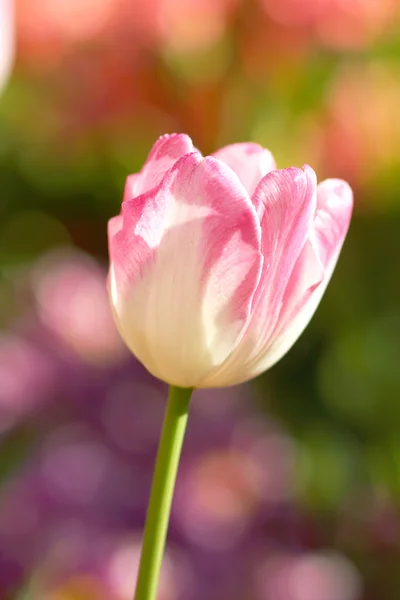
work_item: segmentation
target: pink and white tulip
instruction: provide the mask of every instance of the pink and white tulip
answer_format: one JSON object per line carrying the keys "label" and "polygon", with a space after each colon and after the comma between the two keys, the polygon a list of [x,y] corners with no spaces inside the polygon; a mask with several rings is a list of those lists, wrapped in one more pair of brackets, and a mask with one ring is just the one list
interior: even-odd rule
{"label": "pink and white tulip", "polygon": [[116,323],[125,342],[133,353],[153,375],[173,385],[200,388],[230,386],[253,378],[272,366],[289,350],[308,323],[317,307],[332,274],[350,222],[353,200],[351,188],[343,180],[329,179],[317,185],[315,172],[309,167],[277,170],[271,153],[254,143],[234,144],[221,149],[211,156],[203,157],[185,134],[162,136],[155,144],[141,172],[128,177],[120,215],[109,221],[109,246],[110,258],[109,291]]}

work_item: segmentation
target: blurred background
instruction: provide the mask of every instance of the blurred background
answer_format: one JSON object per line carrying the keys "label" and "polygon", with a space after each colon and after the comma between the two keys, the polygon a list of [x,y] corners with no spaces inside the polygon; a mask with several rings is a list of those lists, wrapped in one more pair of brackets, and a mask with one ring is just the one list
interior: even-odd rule
{"label": "blurred background", "polygon": [[[400,113],[400,3],[394,0],[40,0],[16,0],[16,55],[12,75],[0,99],[0,600],[127,600],[132,598],[151,476],[166,397],[166,387],[149,376],[124,348],[112,323],[105,288],[107,262],[106,221],[119,210],[126,175],[139,170],[156,137],[167,132],[187,132],[205,154],[227,143],[252,140],[273,151],[280,167],[310,163],[321,178],[344,177],[355,191],[355,215],[339,264],[316,316],[294,348],[277,366],[248,386],[195,394],[176,492],[159,600],[398,600],[400,592]],[[9,0],[0,0],[0,78],[5,79],[10,42],[6,11]]]}

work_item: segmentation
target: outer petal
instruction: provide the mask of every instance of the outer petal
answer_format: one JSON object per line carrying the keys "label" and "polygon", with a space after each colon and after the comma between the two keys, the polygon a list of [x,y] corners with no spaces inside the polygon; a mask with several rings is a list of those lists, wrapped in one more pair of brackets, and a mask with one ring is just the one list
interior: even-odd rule
{"label": "outer petal", "polygon": [[127,201],[157,186],[161,181],[169,169],[184,155],[193,152],[193,145],[191,139],[185,134],[168,134],[159,138],[153,146],[145,163],[140,173],[134,174],[127,177],[124,194],[124,201]]}
{"label": "outer petal", "polygon": [[248,192],[251,197],[257,186],[265,175],[271,171],[276,169],[276,165],[272,154],[267,150],[255,143],[236,143],[222,148],[213,154],[214,157],[228,165],[238,176],[241,182]]}
{"label": "outer petal", "polygon": [[[260,373],[274,364],[291,348],[311,319],[322,297],[329,282],[337,262],[350,222],[353,204],[353,194],[349,185],[341,180],[329,179],[318,185],[318,205],[310,240],[304,250],[293,274],[298,280],[295,292],[291,297],[292,290],[288,287],[287,298],[283,305],[281,321],[274,335],[274,339],[258,366]],[[323,266],[324,275],[320,285],[312,286],[312,280],[307,279],[307,271],[312,263],[318,262]],[[302,295],[299,293],[301,280],[303,284]],[[308,256],[309,264],[306,264]]]}
{"label": "outer petal", "polygon": [[13,0],[0,0],[0,92],[7,81],[10,73],[14,54],[14,21]]}
{"label": "outer petal", "polygon": [[[353,202],[352,190],[347,183],[341,180],[329,179],[318,185],[318,195],[317,210],[309,239],[302,252],[296,264],[283,301],[281,313],[276,329],[273,334],[271,342],[260,359],[253,367],[255,374],[259,374],[272,366],[291,348],[311,319],[323,295],[332,275],[348,230],[352,212]],[[318,283],[318,271],[323,275]]]}
{"label": "outer petal", "polygon": [[183,386],[198,386],[208,373],[222,363],[234,348],[249,317],[252,301],[260,276],[263,261],[260,246],[261,231],[255,211],[247,194],[231,170],[211,157],[203,159],[199,153],[193,153],[180,159],[159,186],[123,206],[123,227],[118,231],[119,223],[111,222],[111,230],[118,232],[110,239],[111,268],[110,273],[111,299],[121,334],[132,351],[154,375],[172,384]]}
{"label": "outer petal", "polygon": [[253,200],[262,218],[262,250],[264,257],[264,265],[259,285],[254,298],[251,320],[238,347],[221,368],[203,382],[201,387],[208,387],[232,385],[256,376],[260,371],[258,365],[271,341],[271,337],[278,321],[284,295],[295,265],[307,240],[314,216],[316,203],[316,177],[313,170],[306,166],[304,170],[293,168],[270,172],[262,181],[255,192]]}

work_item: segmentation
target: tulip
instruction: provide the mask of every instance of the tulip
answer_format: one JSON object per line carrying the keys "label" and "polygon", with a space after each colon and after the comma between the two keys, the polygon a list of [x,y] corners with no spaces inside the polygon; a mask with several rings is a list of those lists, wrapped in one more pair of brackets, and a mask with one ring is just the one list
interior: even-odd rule
{"label": "tulip", "polygon": [[156,142],[141,172],[127,178],[121,214],[109,221],[109,245],[110,257],[109,288],[111,303],[118,328],[128,347],[152,374],[171,385],[156,461],[143,540],[143,546],[134,600],[155,600],[165,544],[172,498],[187,420],[192,389],[234,385],[255,377],[278,361],[296,340],[314,313],[332,273],[348,228],[352,207],[352,193],[346,182],[328,179],[317,186],[315,172],[309,167],[277,170],[271,153],[256,144],[248,143],[228,146],[205,158],[193,146],[189,136],[177,134],[162,137]]}
{"label": "tulip", "polygon": [[14,52],[14,29],[13,6],[12,0],[0,0],[0,91],[2,90],[6,83],[11,70]]}
{"label": "tulip", "polygon": [[350,221],[353,199],[351,190],[346,182],[330,178],[317,185],[315,173],[309,166],[277,170],[271,153],[255,143],[239,143],[224,147],[209,157],[203,157],[185,134],[162,136],[154,146],[141,172],[128,177],[120,215],[109,221],[109,245],[110,257],[109,290],[114,316],[121,335],[128,347],[153,375],[173,385],[186,388],[202,388],[228,386],[241,383],[255,377],[273,365],[289,350],[308,323],[319,303],[335,267]]}

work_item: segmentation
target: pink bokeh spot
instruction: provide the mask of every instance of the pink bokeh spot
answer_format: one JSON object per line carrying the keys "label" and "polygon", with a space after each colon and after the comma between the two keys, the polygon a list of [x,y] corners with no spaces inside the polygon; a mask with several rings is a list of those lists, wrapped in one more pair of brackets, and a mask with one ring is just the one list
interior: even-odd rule
{"label": "pink bokeh spot", "polygon": [[55,377],[54,365],[50,359],[46,356],[33,344],[27,340],[14,335],[3,333],[0,338],[0,432],[4,431],[43,405],[51,396],[54,391]]}
{"label": "pink bokeh spot", "polygon": [[106,291],[106,274],[96,262],[83,253],[58,251],[44,256],[37,264],[32,274],[32,282],[40,319],[68,348],[88,362],[103,365],[120,361],[125,352],[113,321]]}
{"label": "pink bokeh spot", "polygon": [[260,565],[256,575],[257,600],[360,600],[361,594],[361,579],[354,565],[344,556],[333,552],[323,553],[306,554],[299,556],[283,555],[276,555],[266,560],[264,565]]}

